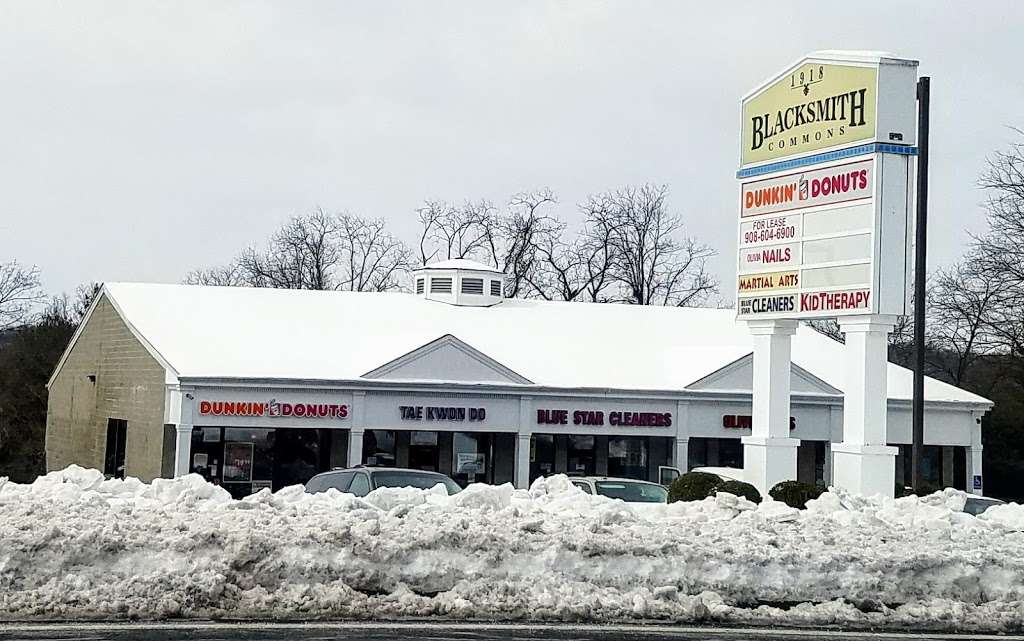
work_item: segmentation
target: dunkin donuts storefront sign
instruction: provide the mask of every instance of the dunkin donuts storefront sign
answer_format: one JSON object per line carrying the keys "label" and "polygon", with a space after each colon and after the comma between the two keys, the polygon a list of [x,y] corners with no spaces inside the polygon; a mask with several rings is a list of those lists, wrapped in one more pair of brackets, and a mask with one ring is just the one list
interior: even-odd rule
{"label": "dunkin donuts storefront sign", "polygon": [[349,409],[348,404],[323,403],[299,403],[281,402],[271,399],[265,402],[243,401],[217,401],[203,400],[199,402],[199,415],[204,416],[249,417],[289,417],[314,419],[319,418],[328,418],[343,419],[348,417]]}

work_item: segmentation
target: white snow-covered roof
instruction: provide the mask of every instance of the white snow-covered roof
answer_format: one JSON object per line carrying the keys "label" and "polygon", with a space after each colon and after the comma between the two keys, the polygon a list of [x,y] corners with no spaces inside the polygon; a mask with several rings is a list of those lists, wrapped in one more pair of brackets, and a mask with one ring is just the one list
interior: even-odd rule
{"label": "white snow-covered roof", "polygon": [[482,271],[496,273],[501,273],[501,271],[493,267],[468,259],[451,259],[425,265],[420,268],[422,270],[451,270],[456,269],[461,270]]}
{"label": "white snow-covered roof", "polygon": [[[104,292],[134,330],[172,367],[179,378],[244,378],[353,380],[445,335],[451,335],[537,385],[566,388],[605,388],[631,390],[679,390],[752,352],[752,340],[744,324],[736,322],[732,310],[553,302],[511,299],[486,308],[454,306],[403,293],[330,292],[137,283],[105,284]],[[801,327],[792,341],[793,362],[838,389],[844,388],[843,346],[809,328]],[[926,379],[925,391],[927,400],[988,404],[986,399],[933,379]],[[912,399],[912,372],[889,364],[889,398]]]}

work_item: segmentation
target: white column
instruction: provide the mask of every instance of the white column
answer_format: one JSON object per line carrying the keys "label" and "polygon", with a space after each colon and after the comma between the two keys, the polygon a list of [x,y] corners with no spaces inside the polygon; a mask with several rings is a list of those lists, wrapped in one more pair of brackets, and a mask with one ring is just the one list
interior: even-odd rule
{"label": "white column", "polygon": [[846,383],[844,388],[843,441],[833,446],[834,458],[834,485],[862,495],[893,496],[895,483],[895,459],[899,448],[887,446],[887,400],[888,335],[892,330],[896,319],[892,316],[859,315],[839,318],[838,323],[846,339],[844,360],[841,365],[846,370]]}
{"label": "white column", "polygon": [[515,456],[514,485],[519,489],[528,489],[530,481],[529,477],[530,471],[530,452],[532,432],[532,412],[533,406],[532,397],[524,396],[520,398],[519,417],[519,422],[517,433]]}
{"label": "white column", "polygon": [[366,391],[355,391],[353,394],[353,401],[351,409],[351,421],[349,431],[349,436],[347,454],[347,467],[354,467],[362,464],[363,439],[365,430],[365,403]]}
{"label": "white column", "polygon": [[176,478],[189,474],[192,433],[193,426],[190,424],[175,424],[176,436],[174,472]]}
{"label": "white column", "polygon": [[514,480],[515,487],[519,489],[528,489],[529,485],[531,434],[518,433],[517,438],[515,454],[516,458]]}
{"label": "white column", "polygon": [[681,473],[685,474],[688,470],[688,447],[689,437],[677,437],[675,439],[675,447],[673,463],[675,467],[679,469]]}
{"label": "white column", "polygon": [[[983,495],[983,454],[981,422],[982,412],[971,412],[974,423],[971,427],[971,445],[966,448],[966,468],[967,480],[966,487],[968,492],[978,495]],[[978,486],[974,482],[977,476]]]}
{"label": "white column", "polygon": [[362,464],[364,430],[350,429],[349,434],[347,457],[347,467],[354,467]]}
{"label": "white column", "polygon": [[674,466],[680,470],[680,474],[688,471],[688,448],[690,432],[689,425],[689,401],[683,400],[678,400],[676,409],[675,424],[676,432],[674,458],[673,459]]}
{"label": "white column", "polygon": [[824,450],[824,455],[823,480],[826,487],[832,486],[832,442],[830,441],[825,443]]}
{"label": "white column", "polygon": [[765,495],[777,482],[797,479],[797,448],[800,441],[790,437],[790,406],[791,338],[797,327],[797,322],[788,320],[760,320],[747,322],[754,343],[753,366],[752,434],[742,439],[744,445],[745,479]]}

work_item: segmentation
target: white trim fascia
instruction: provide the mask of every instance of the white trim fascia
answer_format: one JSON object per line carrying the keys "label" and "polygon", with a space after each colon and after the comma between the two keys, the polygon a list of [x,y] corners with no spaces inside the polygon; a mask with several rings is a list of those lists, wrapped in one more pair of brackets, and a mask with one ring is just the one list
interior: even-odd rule
{"label": "white trim fascia", "polygon": [[[695,385],[710,385],[752,361],[753,353],[751,352],[699,379],[687,385],[687,389],[693,391],[711,391],[713,390],[693,389]],[[799,378],[813,387],[817,387],[820,394],[842,396],[843,392],[794,362],[791,362],[791,375],[795,373]]]}
{"label": "white trim fascia", "polygon": [[396,369],[416,361],[444,347],[453,347],[482,365],[513,382],[523,385],[533,385],[532,381],[523,376],[465,342],[452,334],[446,334],[438,338],[412,350],[362,375],[366,379],[380,379]]}

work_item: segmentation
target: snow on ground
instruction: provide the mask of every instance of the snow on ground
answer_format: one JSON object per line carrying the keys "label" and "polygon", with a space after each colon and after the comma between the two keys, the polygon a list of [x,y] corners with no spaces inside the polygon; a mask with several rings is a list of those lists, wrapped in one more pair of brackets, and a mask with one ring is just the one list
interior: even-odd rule
{"label": "snow on ground", "polygon": [[104,480],[100,472],[72,466],[24,486],[0,480],[0,619],[221,617],[270,619],[443,617],[455,619],[613,621],[634,619],[686,622],[700,621],[995,630],[1024,629],[1024,506],[994,507],[978,518],[960,512],[965,495],[950,490],[920,499],[874,500],[831,491],[801,512],[769,499],[757,506],[730,494],[692,503],[637,505],[583,494],[562,476],[537,480],[529,491],[477,484],[450,498],[440,490],[382,489],[363,499],[335,492],[308,496],[299,486],[259,493],[240,501],[195,475],[173,480]]}

